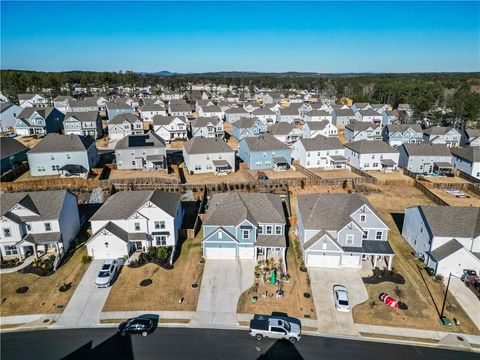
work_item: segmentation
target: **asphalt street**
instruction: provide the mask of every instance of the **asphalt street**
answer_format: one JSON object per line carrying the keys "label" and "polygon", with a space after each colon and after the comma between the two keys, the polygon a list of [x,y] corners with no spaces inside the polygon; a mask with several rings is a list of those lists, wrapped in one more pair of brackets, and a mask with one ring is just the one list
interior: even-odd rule
{"label": "asphalt street", "polygon": [[116,334],[116,328],[89,328],[87,329],[51,330],[42,330],[23,332],[7,332],[1,334],[1,360],[46,359],[215,359],[292,359],[341,360],[345,359],[364,360],[403,360],[426,359],[445,360],[480,359],[480,354],[469,351],[455,351],[437,348],[424,347],[311,336],[304,336],[299,343],[293,345],[287,341],[265,339],[259,342],[244,330],[199,329],[187,328],[157,328],[154,333],[147,337],[137,336],[122,338]]}

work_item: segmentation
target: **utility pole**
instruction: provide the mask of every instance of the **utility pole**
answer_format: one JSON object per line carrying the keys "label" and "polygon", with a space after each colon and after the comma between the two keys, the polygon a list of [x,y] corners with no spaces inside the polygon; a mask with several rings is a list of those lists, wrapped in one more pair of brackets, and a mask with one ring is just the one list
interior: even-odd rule
{"label": "utility pole", "polygon": [[442,308],[440,316],[440,319],[443,325],[446,326],[450,326],[451,324],[450,320],[445,317],[444,316],[444,311],[446,303],[449,287],[450,282],[452,274],[450,272],[449,277],[447,283],[445,294],[443,301]]}

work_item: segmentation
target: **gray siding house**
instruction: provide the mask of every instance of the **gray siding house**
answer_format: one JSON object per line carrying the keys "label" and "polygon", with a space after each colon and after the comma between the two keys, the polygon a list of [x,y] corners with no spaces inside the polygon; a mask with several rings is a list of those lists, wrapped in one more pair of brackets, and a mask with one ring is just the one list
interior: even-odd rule
{"label": "gray siding house", "polygon": [[36,107],[29,107],[22,110],[22,111],[18,116],[15,125],[15,132],[17,135],[30,136],[36,135],[37,136],[44,136],[48,133],[59,133],[63,127],[63,123],[65,115],[57,109],[50,107],[34,108]]}
{"label": "gray siding house", "polygon": [[454,128],[448,127],[433,127],[428,129],[424,130],[424,140],[430,142],[434,144],[444,144],[450,147],[456,147],[460,146],[461,136],[460,132]]}
{"label": "gray siding house", "polygon": [[406,124],[402,124],[396,125],[394,124],[390,124],[383,127],[382,131],[382,135],[383,141],[387,143],[392,146],[397,146],[401,145],[405,143],[419,143],[423,142],[423,130],[419,124],[414,124],[410,125]]}
{"label": "gray siding house", "polygon": [[144,127],[143,122],[140,118],[133,114],[127,113],[117,115],[109,120],[108,124],[108,132],[110,140],[116,140],[124,138],[125,136],[144,133]]}
{"label": "gray siding house", "polygon": [[159,136],[152,132],[146,134],[136,135],[129,135],[119,141],[115,146],[115,156],[118,170],[129,169],[136,169],[148,171],[157,170],[167,170],[167,158],[165,142]]}
{"label": "gray siding house", "polygon": [[212,116],[210,117],[199,117],[195,120],[190,123],[191,129],[191,134],[193,138],[198,136],[202,137],[219,138],[224,138],[224,128],[222,120],[216,116]]}
{"label": "gray siding house", "polygon": [[90,136],[96,139],[100,137],[103,133],[102,123],[101,118],[98,111],[96,109],[95,111],[81,112],[68,112],[65,114],[64,127],[64,133],[67,135],[75,135]]}
{"label": "gray siding house", "polygon": [[403,144],[396,149],[400,152],[399,162],[399,166],[405,168],[414,173],[430,174],[448,171],[452,170],[452,156],[446,145],[429,143],[428,141],[424,143],[416,144]]}

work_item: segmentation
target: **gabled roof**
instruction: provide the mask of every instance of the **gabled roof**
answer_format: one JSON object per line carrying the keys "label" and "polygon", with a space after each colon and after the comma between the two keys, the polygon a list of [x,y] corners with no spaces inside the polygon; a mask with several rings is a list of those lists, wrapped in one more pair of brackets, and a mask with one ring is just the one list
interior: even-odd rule
{"label": "gabled roof", "polygon": [[336,115],[336,116],[340,117],[344,117],[348,116],[353,117],[355,116],[354,111],[349,108],[347,109],[335,109],[334,111]]}
{"label": "gabled roof", "polygon": [[430,252],[431,257],[435,260],[434,261],[438,262],[451,255],[464,247],[464,246],[455,239],[453,239],[435,249],[431,251]]}
{"label": "gabled roof", "polygon": [[287,135],[295,129],[294,125],[287,122],[279,122],[275,124],[268,128],[268,133],[272,134],[273,135]]}
{"label": "gabled roof", "polygon": [[319,135],[313,138],[304,138],[299,140],[304,147],[306,151],[312,151],[333,150],[343,150],[343,145],[337,137],[327,137]]}
{"label": "gabled roof", "polygon": [[153,132],[151,131],[146,134],[132,135],[126,136],[118,141],[115,146],[115,150],[125,149],[148,148],[165,148],[165,143],[163,139]]}
{"label": "gabled roof", "polygon": [[476,207],[442,206],[429,206],[425,205],[418,207],[420,213],[433,236],[441,237],[462,238],[474,238],[480,235],[480,208]]}
{"label": "gabled roof", "polygon": [[81,122],[96,122],[99,114],[98,111],[88,111],[86,112],[67,112],[65,115],[65,120],[66,120],[71,117],[72,117]]}
{"label": "gabled roof", "polygon": [[23,109],[17,117],[18,118],[23,120],[27,120],[31,117],[34,112],[38,113],[43,119],[47,119],[49,117],[51,113],[55,111],[60,113],[57,108],[51,107],[29,107],[24,109]]}
{"label": "gabled roof", "polygon": [[108,109],[132,109],[132,107],[125,103],[126,102],[120,101],[118,102],[107,102],[107,105],[106,105]]}
{"label": "gabled roof", "polygon": [[248,114],[248,112],[244,109],[240,107],[238,108],[231,108],[226,110],[225,113],[226,114]]}
{"label": "gabled roof", "polygon": [[409,157],[410,156],[451,156],[450,151],[446,145],[442,144],[433,144],[429,142],[423,142],[418,144],[403,144],[401,145]]}
{"label": "gabled roof", "polygon": [[92,137],[88,136],[72,135],[65,135],[53,133],[48,133],[42,140],[29,151],[29,154],[41,153],[64,152],[70,152],[85,151],[89,149],[93,144],[95,147],[95,142]]}
{"label": "gabled roof", "polygon": [[221,138],[212,138],[194,137],[184,143],[184,149],[187,154],[200,154],[223,153],[230,153],[235,151]]}
{"label": "gabled roof", "polygon": [[6,103],[0,103],[0,113],[2,113],[7,110],[11,107],[13,106],[13,104],[5,102]]}
{"label": "gabled roof", "polygon": [[191,106],[189,105],[184,101],[171,101],[169,105],[170,110],[173,112],[191,112],[192,110]]}
{"label": "gabled roof", "polygon": [[453,157],[454,156],[460,158],[467,161],[471,163],[478,162],[480,162],[480,147],[468,147],[460,149],[454,150],[452,152]]}
{"label": "gabled roof", "polygon": [[258,120],[259,122],[259,119],[255,117],[241,117],[241,118],[234,122],[233,121],[232,127],[235,127],[239,129],[244,129],[253,127]]}
{"label": "gabled roof", "polygon": [[401,133],[405,132],[407,129],[411,129],[416,132],[421,133],[423,133],[423,130],[420,124],[388,124],[390,125],[386,125],[386,130],[387,128],[388,133],[400,132]]}
{"label": "gabled roof", "polygon": [[278,110],[279,114],[282,116],[296,116],[300,117],[298,110],[298,108],[288,107],[290,108],[282,108]]}
{"label": "gabled roof", "polygon": [[464,131],[468,138],[475,138],[480,137],[480,129],[465,129],[465,131]]}
{"label": "gabled roof", "polygon": [[205,127],[211,124],[215,126],[219,123],[221,122],[219,118],[215,116],[211,116],[213,117],[199,117],[195,120],[191,122],[191,126],[197,128]]}
{"label": "gabled roof", "polygon": [[92,98],[85,98],[84,100],[80,100],[71,102],[69,102],[69,104],[72,109],[76,108],[89,107],[98,107],[96,100]]}
{"label": "gabled roof", "polygon": [[214,106],[202,106],[202,111],[205,112],[222,112],[222,111],[219,106],[218,106],[212,105]]}
{"label": "gabled roof", "polygon": [[291,150],[288,146],[277,139],[273,135],[269,134],[265,134],[257,137],[248,137],[243,139],[242,141],[245,141],[250,151],[260,151]]}
{"label": "gabled roof", "polygon": [[381,141],[358,140],[360,141],[356,141],[344,144],[345,147],[357,153],[362,154],[366,154],[389,153],[398,153],[398,151],[386,143]]}
{"label": "gabled roof", "polygon": [[184,116],[169,116],[155,115],[154,117],[153,115],[152,121],[154,126],[164,126],[168,125],[173,121],[176,119],[178,119],[184,123],[186,123],[186,120]]}
{"label": "gabled roof", "polygon": [[454,128],[450,127],[442,127],[439,126],[430,128],[424,130],[424,133],[430,135],[444,135]]}
{"label": "gabled roof", "polygon": [[0,151],[1,159],[4,159],[18,153],[30,149],[15,139],[7,137],[0,137]]}
{"label": "gabled roof", "polygon": [[165,109],[162,105],[150,103],[146,103],[138,110],[143,111],[165,111]]}
{"label": "gabled roof", "polygon": [[203,225],[212,226],[236,226],[245,220],[249,221],[255,225],[266,223],[286,224],[286,221],[281,197],[277,195],[266,193],[243,193],[232,192],[228,193],[216,193],[212,196]]}
{"label": "gabled roof", "polygon": [[19,100],[29,100],[38,95],[39,96],[44,97],[38,94],[28,93],[30,94],[18,94],[18,96],[17,96]]}
{"label": "gabled roof", "polygon": [[262,115],[275,115],[275,112],[274,112],[270,109],[266,107],[262,108],[255,109],[252,113],[257,116]]}
{"label": "gabled roof", "polygon": [[381,114],[380,114],[374,110],[369,108],[370,109],[362,110],[358,110],[358,111],[361,115],[362,116],[381,116]]}
{"label": "gabled roof", "polygon": [[138,121],[142,122],[142,120],[134,114],[132,113],[123,113],[115,116],[111,119],[109,120],[108,124],[117,125],[122,124],[126,121],[132,124]]}
{"label": "gabled roof", "polygon": [[330,122],[327,120],[323,120],[321,121],[317,121],[305,122],[304,126],[307,126],[308,124],[308,128],[313,131],[316,131],[325,129],[325,127],[327,127]]}
{"label": "gabled roof", "polygon": [[381,127],[372,123],[366,122],[353,122],[353,123],[346,125],[345,128],[355,132],[364,131],[370,129],[374,130]]}
{"label": "gabled roof", "polygon": [[105,220],[122,220],[127,219],[137,211],[142,206],[149,201],[173,217],[176,215],[177,209],[180,204],[180,195],[175,193],[166,192],[158,190],[154,190],[152,191],[121,191],[116,193],[109,197],[96,213],[91,217],[90,221]]}
{"label": "gabled roof", "polygon": [[[50,220],[59,219],[61,210],[62,209],[67,192],[66,190],[49,190],[47,191],[17,192],[11,193],[0,193],[0,199],[1,215],[10,218],[10,215],[14,215],[19,221],[40,220]],[[18,217],[9,211],[18,204],[39,215],[37,216]]]}
{"label": "gabled roof", "polygon": [[312,116],[310,117],[317,116],[330,116],[332,115],[328,112],[324,110],[313,110],[304,114],[307,116]]}

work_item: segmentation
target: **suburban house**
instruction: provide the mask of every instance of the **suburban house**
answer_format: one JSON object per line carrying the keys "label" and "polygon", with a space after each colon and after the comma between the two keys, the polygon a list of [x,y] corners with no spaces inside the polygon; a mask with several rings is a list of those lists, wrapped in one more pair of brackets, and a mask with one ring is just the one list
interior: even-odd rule
{"label": "suburban house", "polygon": [[17,120],[15,124],[15,132],[17,135],[30,136],[36,135],[37,136],[43,136],[49,133],[59,133],[63,127],[64,114],[57,109],[50,107],[42,107],[40,108],[28,107],[23,109],[21,113],[17,115]]}
{"label": "suburban house", "polygon": [[397,124],[399,121],[400,116],[397,110],[391,110],[393,111],[387,110],[382,113],[382,124],[383,126],[391,124]]}
{"label": "suburban house", "polygon": [[356,121],[359,122],[364,122],[378,125],[382,124],[383,116],[383,115],[378,113],[372,109],[368,109],[364,110],[359,110],[355,112]]}
{"label": "suburban house", "polygon": [[187,101],[181,100],[173,100],[169,102],[168,108],[168,112],[170,116],[183,117],[191,117],[192,115],[192,109],[190,105],[185,102]]}
{"label": "suburban house", "polygon": [[80,229],[80,221],[76,196],[65,190],[52,190],[50,191],[0,193],[1,219],[0,247],[2,258],[13,258],[17,257],[23,259],[31,255],[37,257],[54,255],[61,258],[77,235]]}
{"label": "suburban house", "polygon": [[4,133],[6,132],[10,132],[14,131],[15,126],[17,119],[17,117],[22,111],[24,109],[14,104],[3,102],[0,105],[0,132]]}
{"label": "suburban house", "polygon": [[391,106],[387,104],[371,104],[372,109],[378,113],[383,115],[384,112],[387,111],[391,110]]}
{"label": "suburban house", "polygon": [[127,113],[129,114],[133,114],[134,112],[134,108],[133,108],[124,102],[108,102],[106,105],[106,111],[108,119],[111,119],[118,115]]}
{"label": "suburban house", "polygon": [[452,156],[449,150],[445,145],[439,144],[434,144],[427,142],[416,144],[404,144],[396,148],[398,149],[400,155],[399,160],[399,166],[408,170],[414,173],[430,174],[434,173],[438,175],[446,172],[450,172],[453,167],[451,164],[452,162]]}
{"label": "suburban house", "polygon": [[19,106],[23,108],[34,107],[39,108],[43,107],[47,107],[48,104],[46,98],[38,94],[18,94]]}
{"label": "suburban house", "polygon": [[454,168],[474,177],[480,180],[480,147],[469,147],[461,149],[457,149],[452,151],[452,162]]}
{"label": "suburban house", "polygon": [[304,114],[304,121],[307,122],[314,122],[323,121],[325,120],[330,122],[331,123],[333,122],[333,118],[332,114],[327,111],[323,110],[313,110]]}
{"label": "suburban house", "polygon": [[360,140],[344,144],[345,149],[345,156],[348,160],[350,165],[361,170],[379,170],[383,171],[392,170],[396,170],[399,162],[399,153],[396,149],[381,141],[376,141]]}
{"label": "suburban house", "polygon": [[231,108],[225,111],[225,120],[226,122],[233,123],[243,117],[248,117],[249,113],[243,108],[241,107],[237,107],[239,108]]}
{"label": "suburban house", "polygon": [[147,134],[135,135],[127,135],[116,143],[115,148],[115,154],[117,167],[119,170],[128,169],[138,169],[146,171],[159,170],[167,170],[167,159],[166,148],[164,140],[154,133],[149,131]]}
{"label": "suburban house", "polygon": [[268,133],[274,136],[278,140],[288,145],[290,145],[294,143],[304,135],[301,129],[296,127],[292,124],[284,122],[281,123],[277,123],[268,128]]}
{"label": "suburban house", "polygon": [[70,102],[73,102],[77,100],[70,96],[65,96],[59,95],[53,99],[53,103],[55,108],[64,113],[70,111]]}
{"label": "suburban house", "polygon": [[373,108],[370,104],[371,103],[353,103],[353,106],[352,104],[351,108],[353,111],[355,113],[360,110],[374,109]]}
{"label": "suburban house", "polygon": [[267,125],[275,124],[276,120],[277,117],[275,112],[266,107],[262,108],[259,108],[252,111],[251,114],[259,119]]}
{"label": "suburban house", "polygon": [[398,113],[402,113],[409,117],[412,117],[414,113],[414,112],[410,105],[408,104],[398,104],[397,109],[400,112]]}
{"label": "suburban house", "polygon": [[313,138],[319,135],[329,137],[338,137],[338,131],[337,127],[327,120],[322,121],[306,122],[303,125],[303,137],[308,138]]}
{"label": "suburban house", "polygon": [[97,164],[99,157],[94,138],[89,136],[71,135],[63,135],[51,133],[47,135],[27,153],[30,172],[31,176],[60,175],[78,175],[86,177],[91,169]]}
{"label": "suburban house", "polygon": [[187,120],[184,116],[160,116],[158,115],[153,117],[153,128],[154,132],[158,135],[168,144],[172,141],[180,139],[181,140],[188,139],[187,124],[186,126]]}
{"label": "suburban house", "polygon": [[167,116],[166,110],[165,109],[162,105],[154,104],[144,104],[143,106],[139,108],[139,113],[141,118],[145,121],[152,122],[154,116]]}
{"label": "suburban house", "polygon": [[111,140],[118,140],[123,138],[126,136],[136,134],[144,134],[144,128],[143,121],[138,117],[134,114],[130,113],[123,113],[115,116],[108,121],[108,135]]}
{"label": "suburban house", "polygon": [[212,116],[210,117],[199,117],[195,120],[190,123],[191,128],[190,132],[191,132],[192,137],[198,136],[202,137],[206,137],[217,138],[215,137],[223,138],[225,133],[224,132],[224,126],[222,120],[216,116]]}
{"label": "suburban house", "polygon": [[384,126],[382,130],[382,135],[383,141],[394,147],[401,145],[405,143],[419,143],[423,142],[423,131],[422,127],[418,124],[389,124]]}
{"label": "suburban house", "polygon": [[198,117],[215,117],[219,119],[223,119],[224,115],[224,114],[220,108],[220,107],[213,105],[211,106],[204,106],[200,107],[200,111],[197,113]]}
{"label": "suburban house", "polygon": [[214,106],[216,104],[212,101],[214,100],[210,100],[206,99],[207,100],[196,100],[195,105],[195,112],[198,114],[201,110],[202,107],[210,106]]}
{"label": "suburban house", "polygon": [[290,167],[292,151],[290,147],[280,141],[270,134],[265,134],[257,137],[245,137],[240,141],[239,146],[238,155],[244,162],[248,164],[249,169],[254,170],[274,169],[275,170],[286,170]]}
{"label": "suburban house", "polygon": [[350,124],[356,120],[356,118],[355,114],[351,109],[347,107],[348,108],[343,108],[335,109],[332,113],[332,121],[334,125],[339,126],[345,126]]}
{"label": "suburban house", "polygon": [[361,268],[363,261],[369,261],[372,267],[380,267],[378,261],[383,259],[386,266],[390,271],[394,253],[387,240],[389,229],[366,198],[358,194],[322,193],[318,194],[298,195],[298,219],[296,231],[300,239],[305,265],[310,268]]}
{"label": "suburban house", "polygon": [[93,98],[87,98],[83,100],[72,101],[68,102],[68,111],[71,112],[98,112],[98,105],[95,99]]}
{"label": "suburban house", "polygon": [[442,206],[427,206],[423,205],[405,209],[405,217],[403,222],[402,235],[414,251],[416,256],[420,258],[437,275],[449,276],[450,272],[454,276],[460,277],[465,269],[471,269],[480,272],[480,208],[476,207]]}
{"label": "suburban house", "polygon": [[93,111],[85,112],[68,112],[65,114],[64,125],[64,133],[67,135],[75,135],[90,136],[96,139],[100,137],[103,134],[102,121],[100,116],[98,110]]}
{"label": "suburban house", "polygon": [[461,146],[466,147],[466,146],[479,147],[480,145],[480,129],[465,129],[462,135],[461,142]]}
{"label": "suburban house", "polygon": [[320,135],[313,138],[305,138],[301,139],[294,144],[292,157],[300,162],[300,165],[306,168],[321,168],[328,169],[345,168],[347,160],[344,156],[345,148],[338,138],[334,137],[327,137]]}
{"label": "suburban house", "polygon": [[202,245],[204,259],[214,259],[231,260],[240,259],[263,260],[271,259],[282,260],[285,272],[286,230],[286,219],[284,211],[282,198],[278,195],[267,193],[248,193],[231,192],[227,193],[215,193],[211,198],[206,216],[202,225],[203,233]]}
{"label": "suburban house", "polygon": [[0,145],[1,167],[1,175],[5,172],[14,168],[28,159],[26,154],[28,151],[30,149],[15,139],[8,137],[0,137]]}
{"label": "suburban house", "polygon": [[267,126],[264,122],[259,119],[255,117],[243,117],[236,121],[232,125],[232,134],[236,139],[241,140],[245,137],[255,137],[259,135],[263,134],[267,132]]}
{"label": "suburban house", "polygon": [[300,124],[302,121],[301,117],[298,111],[298,109],[288,107],[290,108],[280,108],[277,112],[276,117],[276,121],[279,122],[286,122],[292,124]]}
{"label": "suburban house", "polygon": [[184,143],[183,152],[184,162],[187,169],[191,174],[200,173],[213,173],[217,175],[225,175],[236,170],[235,161],[235,152],[222,138],[214,138],[194,137]]}
{"label": "suburban house", "polygon": [[345,126],[344,133],[347,140],[350,141],[366,140],[371,141],[378,140],[382,140],[382,129],[380,126],[365,122],[355,122]]}
{"label": "suburban house", "polygon": [[448,127],[432,127],[424,130],[424,140],[430,142],[434,144],[444,144],[450,147],[460,147],[460,141],[462,136],[460,132],[454,128]]}
{"label": "suburban house", "polygon": [[249,102],[251,103],[244,103],[243,107],[248,113],[252,113],[254,110],[262,108],[260,107],[262,106],[258,103],[254,102]]}
{"label": "suburban house", "polygon": [[110,196],[101,207],[90,219],[92,235],[86,243],[88,255],[96,259],[114,259],[127,257],[136,251],[145,252],[150,246],[171,246],[175,248],[179,239],[179,232],[184,216],[184,211],[179,194],[154,190],[152,191],[120,191]]}

